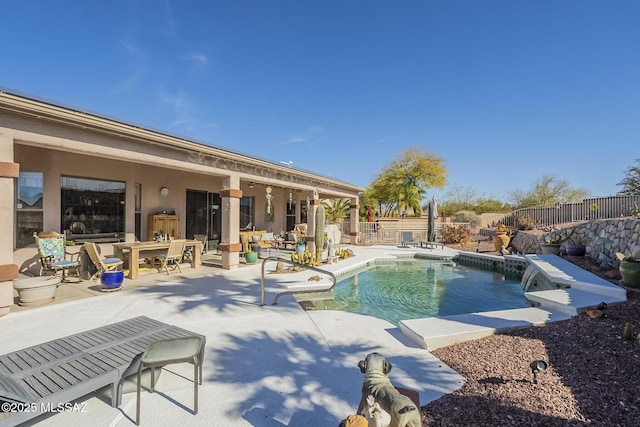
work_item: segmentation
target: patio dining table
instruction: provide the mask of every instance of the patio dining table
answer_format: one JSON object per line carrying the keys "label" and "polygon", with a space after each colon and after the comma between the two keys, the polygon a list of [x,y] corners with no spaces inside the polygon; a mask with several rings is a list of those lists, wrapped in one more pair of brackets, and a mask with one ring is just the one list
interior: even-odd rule
{"label": "patio dining table", "polygon": [[[169,248],[170,241],[163,241],[159,242],[151,241],[146,242],[139,242],[117,243],[113,244],[114,252],[114,256],[123,260],[126,258],[124,253],[128,254],[129,266],[129,273],[127,277],[133,280],[139,278],[139,259],[146,253],[152,255],[163,251]],[[199,240],[186,240],[186,247],[193,247],[191,262],[192,267],[196,268],[201,266],[201,254],[203,247],[203,242]]]}

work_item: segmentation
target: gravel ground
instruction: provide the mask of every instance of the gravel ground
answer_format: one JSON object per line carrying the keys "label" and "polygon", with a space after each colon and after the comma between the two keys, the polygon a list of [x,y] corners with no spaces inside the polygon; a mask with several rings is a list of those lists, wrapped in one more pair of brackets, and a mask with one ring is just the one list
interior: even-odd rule
{"label": "gravel ground", "polygon": [[[422,407],[423,426],[514,426],[533,425],[556,426],[640,426],[640,387],[640,342],[637,335],[640,330],[640,293],[635,290],[628,290],[628,302],[607,307],[600,318],[592,318],[586,313],[568,320],[520,330],[458,344],[433,351],[433,355],[465,377],[466,383],[458,390]],[[534,384],[529,364],[538,358],[548,363],[547,370],[539,374],[538,384]],[[604,278],[611,275],[583,259],[576,260],[566,258]],[[495,253],[491,243],[482,241],[478,246],[470,245],[463,249],[487,253]],[[632,340],[623,339],[623,330],[628,322],[634,329]]]}

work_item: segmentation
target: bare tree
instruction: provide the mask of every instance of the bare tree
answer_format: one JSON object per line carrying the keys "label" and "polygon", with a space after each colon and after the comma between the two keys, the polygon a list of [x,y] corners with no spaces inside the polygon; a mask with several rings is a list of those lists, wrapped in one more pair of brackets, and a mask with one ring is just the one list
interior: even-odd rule
{"label": "bare tree", "polygon": [[639,166],[630,166],[627,170],[624,179],[620,181],[617,185],[622,186],[622,190],[619,191],[618,195],[635,195],[640,194],[640,159],[636,159],[635,162]]}
{"label": "bare tree", "polygon": [[589,192],[585,189],[571,187],[568,181],[559,179],[553,176],[549,176],[545,175],[536,181],[533,188],[528,190],[517,190],[511,193],[511,198],[514,208],[519,208],[539,206],[551,206],[557,203],[566,203],[579,202],[588,196]]}

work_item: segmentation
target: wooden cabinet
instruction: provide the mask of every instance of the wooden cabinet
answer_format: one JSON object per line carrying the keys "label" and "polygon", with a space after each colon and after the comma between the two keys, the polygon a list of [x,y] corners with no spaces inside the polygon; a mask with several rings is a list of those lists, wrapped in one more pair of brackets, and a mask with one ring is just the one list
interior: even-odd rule
{"label": "wooden cabinet", "polygon": [[150,215],[148,219],[148,231],[147,240],[153,240],[156,233],[167,234],[176,239],[180,239],[180,223],[179,216],[175,215],[168,215],[163,214],[159,215]]}

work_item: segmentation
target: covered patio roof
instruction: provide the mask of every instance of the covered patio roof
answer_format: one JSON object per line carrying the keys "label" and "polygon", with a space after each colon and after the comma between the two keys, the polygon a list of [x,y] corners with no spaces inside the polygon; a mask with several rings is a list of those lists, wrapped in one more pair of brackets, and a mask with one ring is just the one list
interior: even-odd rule
{"label": "covered patio roof", "polygon": [[[19,125],[14,142],[19,144],[119,160],[126,159],[130,162],[197,172],[218,176],[236,175],[240,180],[308,191],[318,190],[320,198],[356,197],[365,189],[337,179],[231,150],[127,122],[123,120],[111,118],[74,107],[65,106],[5,88],[0,86],[0,110],[10,115],[27,119],[37,119],[41,127],[45,126],[40,138],[35,137],[31,126],[24,126],[22,138]],[[71,129],[81,133],[70,139],[68,133]]]}

